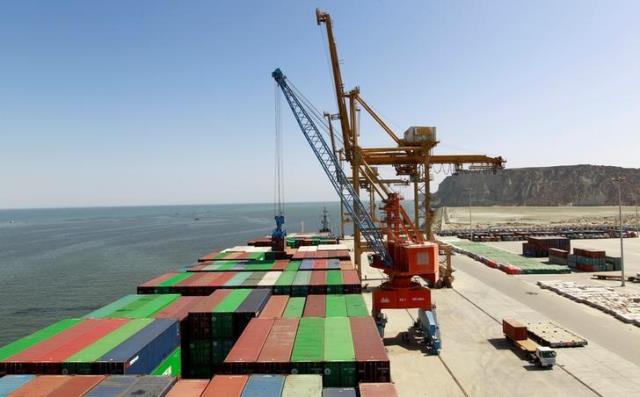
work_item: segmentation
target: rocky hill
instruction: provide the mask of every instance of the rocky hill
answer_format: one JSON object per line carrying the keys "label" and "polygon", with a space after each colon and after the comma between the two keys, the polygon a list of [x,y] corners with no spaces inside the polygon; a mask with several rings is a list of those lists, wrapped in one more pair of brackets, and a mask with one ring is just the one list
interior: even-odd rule
{"label": "rocky hill", "polygon": [[507,205],[524,206],[591,205],[618,205],[618,189],[611,178],[621,176],[626,178],[622,186],[622,197],[624,205],[636,205],[640,200],[640,169],[587,165],[562,166],[505,169],[495,174],[462,174],[448,177],[440,184],[437,192],[433,197],[433,206],[466,206],[469,202],[469,191],[471,195],[471,204],[475,206]]}

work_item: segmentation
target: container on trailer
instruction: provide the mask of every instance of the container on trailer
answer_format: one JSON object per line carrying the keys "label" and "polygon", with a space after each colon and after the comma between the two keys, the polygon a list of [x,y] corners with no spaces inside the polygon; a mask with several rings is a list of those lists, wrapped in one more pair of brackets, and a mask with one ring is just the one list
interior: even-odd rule
{"label": "container on trailer", "polygon": [[283,314],[286,307],[289,299],[289,295],[272,295],[258,317],[261,318],[280,318]]}
{"label": "container on trailer", "polygon": [[356,388],[344,388],[332,387],[328,387],[323,389],[322,393],[322,397],[356,397],[358,396]]}
{"label": "container on trailer", "polygon": [[242,303],[234,312],[233,316],[234,336],[239,336],[243,331],[251,319],[257,317],[268,301],[272,293],[271,289],[258,288],[251,291],[247,298]]}
{"label": "container on trailer", "polygon": [[249,378],[247,375],[215,375],[203,393],[201,397],[241,397],[246,384]]}
{"label": "container on trailer", "polygon": [[184,379],[177,381],[165,397],[200,397],[206,388],[209,383],[209,380],[191,379]]}
{"label": "container on trailer", "polygon": [[325,317],[326,311],[326,299],[327,295],[307,295],[306,302],[304,312],[304,317]]}
{"label": "container on trailer", "polygon": [[177,321],[168,319],[157,319],[123,343],[100,358],[96,364],[94,373],[123,374],[149,374],[171,353],[180,345],[179,327]]}
{"label": "container on trailer", "polygon": [[369,311],[364,300],[363,296],[360,294],[348,294],[344,295],[347,311],[347,317],[365,317],[369,316]]}
{"label": "container on trailer", "polygon": [[272,373],[285,374],[290,372],[291,368],[290,360],[292,353],[296,337],[299,324],[299,319],[295,318],[289,319],[276,319],[257,359],[257,371],[264,373]]}
{"label": "container on trailer", "polygon": [[324,336],[325,327],[323,318],[311,317],[301,317],[291,357],[292,374],[322,374],[324,368],[322,363],[324,356],[324,345],[325,341]]}
{"label": "container on trailer", "polygon": [[503,333],[509,338],[515,341],[520,340],[525,340],[528,336],[527,327],[515,320],[511,319],[503,319]]}
{"label": "container on trailer", "polygon": [[53,392],[48,394],[47,397],[82,397],[88,392],[105,379],[105,375],[78,375],[73,377],[62,385],[54,390]]}
{"label": "container on trailer", "polygon": [[8,375],[0,378],[0,396],[6,396],[10,393],[28,383],[34,379],[34,375]]}
{"label": "container on trailer", "polygon": [[176,382],[176,378],[169,376],[140,376],[120,397],[161,397],[165,396]]}
{"label": "container on trailer", "polygon": [[280,397],[281,395],[285,379],[284,375],[251,375],[243,390],[242,397]]}
{"label": "container on trailer", "polygon": [[322,294],[326,293],[327,289],[327,271],[313,271],[310,278],[309,283],[309,294]]}
{"label": "container on trailer", "polygon": [[87,393],[85,397],[106,397],[121,396],[128,388],[134,384],[138,378],[137,376],[129,375],[113,375],[107,377],[89,392]]}
{"label": "container on trailer", "polygon": [[326,317],[347,317],[347,309],[345,297],[344,295],[326,295]]}
{"label": "container on trailer", "polygon": [[285,318],[297,318],[302,317],[304,311],[306,298],[304,297],[290,297],[282,317]]}
{"label": "container on trailer", "polygon": [[388,356],[386,352],[376,325],[372,317],[353,317],[349,319],[352,333],[354,350],[357,364],[358,374],[358,380],[361,382],[390,382],[390,364]]}
{"label": "container on trailer", "polygon": [[321,397],[323,388],[322,381],[322,376],[318,375],[288,375],[285,380],[282,392],[281,397]]}
{"label": "container on trailer", "polygon": [[399,397],[395,387],[394,383],[360,383],[359,386],[360,393],[360,397]]}
{"label": "container on trailer", "polygon": [[62,385],[69,381],[73,377],[66,375],[44,375],[35,377],[34,379],[15,390],[9,395],[12,397],[23,397],[46,396]]}
{"label": "container on trailer", "polygon": [[282,273],[276,282],[274,286],[274,294],[283,295],[291,295],[291,287],[294,280],[297,274],[297,271],[287,271],[282,272]]}
{"label": "container on trailer", "polygon": [[355,354],[353,344],[353,338],[348,317],[328,317],[325,319],[324,340],[324,358],[325,364],[323,382],[324,386],[337,387],[352,387],[357,385],[357,371]]}
{"label": "container on trailer", "polygon": [[309,284],[310,278],[313,272],[311,271],[301,271],[297,272],[293,281],[291,284],[291,296],[306,296],[308,293]]}
{"label": "container on trailer", "polygon": [[266,319],[254,318],[249,323],[240,337],[234,345],[224,361],[225,367],[225,372],[231,374],[246,374],[254,372],[256,370],[255,366],[261,351],[274,323],[275,319]]}

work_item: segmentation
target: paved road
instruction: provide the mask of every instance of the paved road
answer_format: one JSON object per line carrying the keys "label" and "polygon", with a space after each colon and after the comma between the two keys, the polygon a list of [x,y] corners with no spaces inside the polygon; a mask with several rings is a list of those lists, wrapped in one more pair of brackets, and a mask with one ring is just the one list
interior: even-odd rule
{"label": "paved road", "polygon": [[506,275],[501,271],[489,268],[467,257],[459,255],[454,257],[453,263],[454,267],[508,296],[520,302],[545,316],[622,357],[634,363],[640,362],[640,328],[623,323],[613,317],[582,304],[577,303],[552,292],[540,289],[530,277],[527,282],[518,277]]}

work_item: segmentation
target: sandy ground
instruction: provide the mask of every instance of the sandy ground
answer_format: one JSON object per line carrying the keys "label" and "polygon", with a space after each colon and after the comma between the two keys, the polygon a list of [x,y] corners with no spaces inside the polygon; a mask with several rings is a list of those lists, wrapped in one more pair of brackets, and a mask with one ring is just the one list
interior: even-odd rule
{"label": "sandy ground", "polygon": [[[496,206],[494,207],[471,207],[471,222],[474,228],[493,226],[501,226],[506,227],[554,225],[558,226],[568,224],[593,225],[603,224],[608,225],[618,225],[618,207],[612,206],[577,207],[516,207]],[[469,207],[446,207],[443,212],[443,230],[469,227]],[[631,207],[623,207],[623,221],[625,225],[635,225],[640,229],[640,208]]]}
{"label": "sandy ground", "polygon": [[[417,315],[416,310],[386,310],[388,318],[384,341],[391,361],[391,374],[400,396],[605,396],[640,395],[640,328],[625,324],[595,309],[578,303],[536,286],[535,282],[545,276],[510,276],[461,255],[455,255],[452,264],[457,270],[453,289],[431,290],[436,303],[444,347],[439,356],[426,355],[415,343],[404,341],[400,336],[412,323]],[[511,317],[526,321],[550,320],[587,338],[590,344],[583,348],[559,349],[557,366],[552,370],[541,370],[532,365],[514,350],[504,339],[500,322],[503,317]],[[384,276],[379,270],[365,265],[363,269],[363,285],[376,286]],[[371,306],[371,293],[364,291],[365,300]],[[553,277],[585,277],[583,273]],[[611,240],[594,240],[608,245]]]}

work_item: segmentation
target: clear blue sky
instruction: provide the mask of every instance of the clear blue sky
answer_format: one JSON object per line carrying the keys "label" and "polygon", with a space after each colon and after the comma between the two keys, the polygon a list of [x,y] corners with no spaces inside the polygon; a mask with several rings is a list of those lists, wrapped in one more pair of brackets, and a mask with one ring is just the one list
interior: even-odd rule
{"label": "clear blue sky", "polygon": [[[233,1],[104,1],[13,1],[0,4],[0,208],[194,203],[271,202],[273,195],[273,83],[269,73],[278,65],[318,108],[335,111],[324,33],[315,23],[315,6],[332,12],[346,87],[361,86],[362,95],[400,131],[411,125],[436,125],[441,143],[438,153],[472,152],[506,156],[509,167],[587,163],[640,167],[640,2],[636,1],[327,1]],[[290,201],[334,200],[336,196],[287,111],[283,113],[288,140],[285,146],[286,198]],[[364,129],[361,140],[369,146],[390,143],[383,131]]]}

